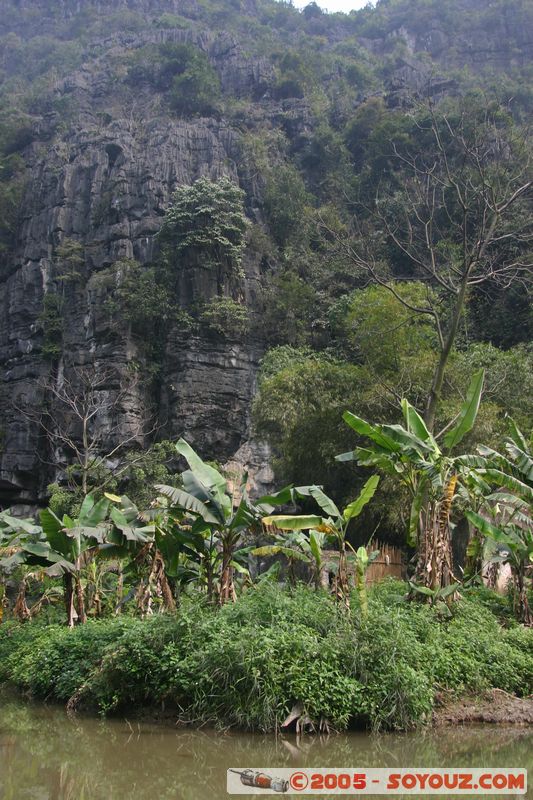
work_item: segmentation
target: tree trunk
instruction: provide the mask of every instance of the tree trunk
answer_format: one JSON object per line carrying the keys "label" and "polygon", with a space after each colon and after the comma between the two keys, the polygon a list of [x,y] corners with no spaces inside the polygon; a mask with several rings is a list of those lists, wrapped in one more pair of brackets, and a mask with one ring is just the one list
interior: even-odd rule
{"label": "tree trunk", "polygon": [[317,589],[329,589],[330,585],[330,575],[329,570],[327,566],[322,566],[318,572],[317,585]]}
{"label": "tree trunk", "polygon": [[223,541],[223,547],[219,600],[219,604],[223,605],[228,602],[234,602],[236,596],[234,582],[233,568],[231,564],[233,552],[233,548],[229,542]]}
{"label": "tree trunk", "polygon": [[357,564],[356,571],[356,587],[359,599],[361,612],[361,616],[364,620],[368,615],[368,595],[366,581],[366,568],[361,564]]}
{"label": "tree trunk", "polygon": [[163,558],[159,550],[156,550],[154,561],[153,575],[159,587],[164,606],[167,611],[174,612],[176,611],[176,604],[166,575]]}
{"label": "tree trunk", "polygon": [[477,575],[481,575],[483,569],[482,552],[483,539],[479,530],[474,529],[470,537],[467,547],[466,558],[464,568],[464,575],[467,579],[472,578]]}
{"label": "tree trunk", "polygon": [[63,577],[64,587],[64,596],[67,619],[67,624],[70,628],[74,627],[74,601],[73,578],[72,573],[66,572]]}
{"label": "tree trunk", "polygon": [[31,614],[26,602],[26,580],[24,577],[20,582],[17,596],[13,612],[14,616],[21,622],[25,622],[31,618]]}
{"label": "tree trunk", "polygon": [[121,614],[122,610],[123,591],[124,585],[124,580],[122,566],[122,564],[119,560],[118,567],[118,573],[116,593],[116,598],[115,615]]}
{"label": "tree trunk", "polygon": [[207,597],[210,602],[214,600],[214,582],[213,569],[210,552],[206,562],[206,570],[207,592]]}
{"label": "tree trunk", "polygon": [[342,543],[339,549],[339,557],[338,570],[336,578],[335,586],[336,600],[348,610],[350,609],[350,599],[348,579],[348,569],[345,545]]}
{"label": "tree trunk", "polygon": [[523,567],[519,568],[513,568],[513,572],[516,590],[516,604],[517,616],[520,622],[529,627],[533,627],[533,613],[529,606],[527,589],[523,571]]}
{"label": "tree trunk", "polygon": [[500,569],[500,563],[491,563],[488,567],[486,573],[486,583],[487,587],[495,590],[497,585],[498,578]]}
{"label": "tree trunk", "polygon": [[452,475],[448,482],[443,499],[438,503],[430,503],[425,514],[425,523],[419,550],[419,555],[417,569],[417,582],[435,592],[446,587],[456,580],[453,571],[453,561],[449,520],[451,506],[457,483],[457,475]]}
{"label": "tree trunk", "polygon": [[78,622],[81,624],[86,624],[87,618],[85,608],[85,604],[84,593],[79,572],[78,572],[75,579],[76,595],[76,601],[78,617]]}
{"label": "tree trunk", "polygon": [[446,367],[456,338],[466,299],[468,282],[469,271],[466,272],[457,295],[451,321],[449,330],[440,352],[439,357],[434,373],[430,390],[428,396],[424,416],[424,420],[429,431],[433,433],[435,424],[436,412],[442,389]]}

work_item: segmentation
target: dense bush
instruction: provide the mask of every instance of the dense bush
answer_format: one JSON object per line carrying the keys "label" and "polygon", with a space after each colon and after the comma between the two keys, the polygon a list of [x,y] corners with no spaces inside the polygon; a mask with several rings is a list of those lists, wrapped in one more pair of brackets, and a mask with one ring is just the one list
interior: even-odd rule
{"label": "dense bush", "polygon": [[[202,50],[190,43],[178,43],[167,42],[157,45],[149,45],[139,49],[128,57],[127,82],[134,86],[140,83],[146,83],[161,92],[167,92],[170,106],[181,115],[210,114],[216,111],[220,92],[219,80],[216,72],[210,64],[208,57]],[[186,22],[177,27],[187,27]]]}
{"label": "dense bush", "polygon": [[185,598],[177,616],[156,616],[143,621],[127,617],[88,623],[72,630],[54,626],[4,624],[0,629],[0,678],[35,694],[64,702],[72,697],[103,712],[167,704],[184,720],[267,730],[275,728],[298,701],[314,720],[324,717],[338,729],[356,723],[378,728],[405,729],[430,718],[437,689],[459,693],[495,687],[524,696],[533,690],[533,632],[510,623],[509,630],[501,626],[497,613],[501,604],[488,591],[466,597],[451,620],[443,622],[429,606],[402,602],[405,585],[390,581],[372,589],[368,618],[361,622],[355,597],[351,617],[341,612],[327,597],[301,587],[289,592],[267,583],[249,590],[238,603],[215,611],[199,598]]}
{"label": "dense bush", "polygon": [[173,264],[178,260],[178,267],[184,263],[191,265],[197,264],[207,269],[215,269],[221,275],[226,274],[242,277],[241,263],[245,244],[245,235],[248,223],[243,209],[244,192],[227,177],[223,177],[215,182],[203,176],[191,186],[181,186],[176,189],[171,204],[166,212],[164,222],[160,232],[160,240],[166,250],[168,260]]}
{"label": "dense bush", "polygon": [[220,337],[239,340],[247,333],[249,322],[249,315],[246,306],[229,297],[221,296],[216,296],[206,303],[200,312],[199,317],[200,329],[217,338]]}

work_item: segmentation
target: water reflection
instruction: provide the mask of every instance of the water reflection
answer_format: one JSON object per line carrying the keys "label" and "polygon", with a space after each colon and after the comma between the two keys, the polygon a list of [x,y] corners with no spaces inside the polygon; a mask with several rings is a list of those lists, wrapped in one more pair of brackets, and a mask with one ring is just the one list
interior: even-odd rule
{"label": "water reflection", "polygon": [[318,738],[279,737],[178,729],[168,725],[79,717],[69,718],[61,709],[24,703],[19,698],[1,697],[0,703],[0,800],[127,800],[134,799],[214,800],[225,797],[226,771],[228,766],[290,767],[306,766],[363,767],[394,766],[515,767],[528,768],[533,776],[533,731],[524,728],[460,727],[402,735],[371,736],[359,733]]}

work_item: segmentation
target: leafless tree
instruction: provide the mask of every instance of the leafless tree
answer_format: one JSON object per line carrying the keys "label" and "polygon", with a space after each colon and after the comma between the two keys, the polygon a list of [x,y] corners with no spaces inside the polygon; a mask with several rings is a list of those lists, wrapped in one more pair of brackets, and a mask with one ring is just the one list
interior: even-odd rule
{"label": "leafless tree", "polygon": [[[429,100],[414,108],[415,125],[424,143],[417,152],[402,144],[391,142],[393,159],[398,170],[394,181],[378,186],[372,203],[360,204],[349,235],[339,233],[323,221],[323,226],[335,239],[342,251],[369,280],[385,287],[412,313],[427,315],[433,320],[438,338],[439,352],[424,410],[425,423],[433,430],[448,359],[456,341],[465,309],[472,291],[490,283],[506,288],[519,282],[529,293],[533,285],[533,256],[531,250],[533,234],[531,162],[529,132],[511,124],[488,103],[482,110],[464,105],[457,113],[446,115]],[[391,246],[408,266],[409,275],[396,276],[396,280],[418,279],[428,285],[427,302],[419,306],[410,304],[396,289],[383,250]]]}
{"label": "leafless tree", "polygon": [[64,462],[66,474],[72,473],[72,489],[79,485],[84,495],[93,487],[93,477],[100,466],[108,465],[129,445],[140,442],[155,430],[155,425],[138,420],[125,425],[124,416],[129,401],[137,386],[135,378],[117,384],[117,373],[114,369],[91,366],[70,366],[67,372],[58,373],[41,380],[40,384],[45,400],[45,407],[37,411],[17,406],[17,410],[27,418],[40,426],[54,452],[54,466]]}

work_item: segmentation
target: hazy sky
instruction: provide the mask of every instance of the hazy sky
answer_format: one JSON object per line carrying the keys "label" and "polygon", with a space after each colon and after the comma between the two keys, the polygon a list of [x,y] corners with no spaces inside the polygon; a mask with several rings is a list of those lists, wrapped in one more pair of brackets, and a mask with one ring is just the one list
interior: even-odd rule
{"label": "hazy sky", "polygon": [[[317,4],[323,9],[327,11],[342,11],[347,13],[353,9],[358,9],[367,5],[368,0],[316,0]],[[306,6],[310,0],[293,0],[294,4],[297,8],[302,8]]]}

